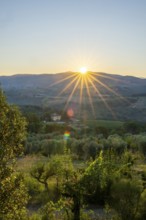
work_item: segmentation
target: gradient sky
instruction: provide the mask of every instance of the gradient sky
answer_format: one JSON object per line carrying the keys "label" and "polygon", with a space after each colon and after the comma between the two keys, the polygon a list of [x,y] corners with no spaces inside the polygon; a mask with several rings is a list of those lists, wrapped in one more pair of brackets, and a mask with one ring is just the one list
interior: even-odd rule
{"label": "gradient sky", "polygon": [[0,75],[7,75],[19,73],[53,73],[69,71],[77,71],[81,66],[85,66],[92,71],[100,71],[110,73],[125,75],[132,75],[146,78],[146,0],[0,0]]}

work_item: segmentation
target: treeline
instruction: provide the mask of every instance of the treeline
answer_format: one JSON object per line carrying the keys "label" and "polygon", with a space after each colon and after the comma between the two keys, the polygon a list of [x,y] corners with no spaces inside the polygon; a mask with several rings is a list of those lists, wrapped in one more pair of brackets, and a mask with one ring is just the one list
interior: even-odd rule
{"label": "treeline", "polygon": [[[121,136],[117,134],[110,135],[106,138],[102,137],[104,136],[97,135],[97,137],[93,136],[87,136],[80,138],[74,138],[70,137],[67,141],[67,147],[74,156],[76,159],[87,160],[91,158],[94,160],[101,150],[105,151],[110,149],[114,149],[115,153],[119,155],[128,150],[134,153],[138,152],[142,154],[144,156],[146,156],[146,133],[143,133],[134,135],[130,134],[127,134],[123,136]],[[64,140],[64,135],[54,133],[52,134],[33,134],[28,137],[26,142],[25,145],[25,154],[41,154],[44,156],[49,157],[56,154],[63,154],[64,152],[64,148],[66,144],[66,140]]]}
{"label": "treeline", "polygon": [[[27,129],[29,133],[49,133],[57,131],[61,131],[63,125],[51,124],[48,123],[44,124],[44,122],[52,122],[51,116],[54,112],[60,115],[61,115],[61,120],[68,124],[70,121],[71,123],[70,118],[67,114],[66,112],[62,112],[57,110],[58,109],[44,108],[32,106],[21,106],[21,110],[28,124],[27,125]],[[97,135],[95,134],[103,134],[105,138],[111,134],[115,134],[116,133],[120,135],[122,135],[126,133],[137,134],[141,132],[145,132],[146,130],[146,122],[128,121],[124,121],[123,124],[116,129],[111,124],[111,128],[104,126],[97,126],[99,125],[92,127],[84,128],[77,132],[81,135],[85,133]]]}

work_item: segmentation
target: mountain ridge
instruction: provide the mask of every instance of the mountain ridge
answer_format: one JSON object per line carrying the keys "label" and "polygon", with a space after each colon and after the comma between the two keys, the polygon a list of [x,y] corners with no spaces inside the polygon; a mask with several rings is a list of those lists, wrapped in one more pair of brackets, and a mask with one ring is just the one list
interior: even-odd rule
{"label": "mountain ridge", "polygon": [[[41,79],[44,80],[56,80],[67,76],[68,75],[72,75],[76,73],[77,72],[62,72],[64,73],[49,74],[51,73],[37,74],[17,74],[9,76],[0,76],[0,80],[2,87],[6,88],[5,87],[11,83],[11,86],[13,86],[17,87],[18,85],[18,83],[24,83],[23,79],[24,80],[26,80],[26,83],[31,80],[31,83],[33,83],[37,82],[37,80]],[[118,79],[124,80],[124,83],[128,82],[139,83],[137,82],[144,84],[142,83],[146,83],[146,78],[141,78],[133,76],[127,76],[129,75],[124,76],[116,74],[110,74],[102,72],[88,72],[94,74],[96,74],[98,78],[103,77],[104,77],[108,79],[115,80],[120,80]],[[43,81],[38,82],[40,83]],[[22,81],[20,81],[21,79],[22,79]],[[16,83],[15,81],[16,79]]]}
{"label": "mountain ridge", "polygon": [[[73,72],[64,72],[66,73],[46,74],[22,74],[18,74],[11,76],[0,76],[1,87],[4,91],[6,95],[9,102],[20,106],[27,105],[46,107],[52,108],[58,110],[63,110],[65,106],[73,108],[76,113],[82,111],[86,113],[86,115],[92,116],[91,101],[94,106],[95,110],[95,117],[102,119],[109,119],[113,118],[112,114],[109,109],[111,108],[115,113],[117,119],[124,120],[135,120],[146,121],[146,79],[144,79],[132,76],[126,76],[96,72],[89,72],[90,79],[84,84],[81,91],[81,81],[76,87],[75,85],[76,81],[75,76],[80,73]],[[86,87],[88,83],[89,92]],[[81,93],[83,93],[82,96],[82,104],[81,101]],[[72,92],[74,94],[71,96]]]}

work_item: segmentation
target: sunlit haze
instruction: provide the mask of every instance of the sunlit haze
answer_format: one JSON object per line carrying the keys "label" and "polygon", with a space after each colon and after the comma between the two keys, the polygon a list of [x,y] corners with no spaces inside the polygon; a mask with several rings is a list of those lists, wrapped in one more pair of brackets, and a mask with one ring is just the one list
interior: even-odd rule
{"label": "sunlit haze", "polygon": [[77,72],[82,65],[87,65],[89,71],[126,75],[131,75],[141,77],[146,77],[146,67],[145,63],[146,51],[146,1],[144,0],[95,0],[64,0],[60,1],[56,0],[27,0],[23,1],[17,0],[0,0],[0,75],[10,75],[20,73],[32,73],[36,74],[41,73],[59,73],[69,71]]}

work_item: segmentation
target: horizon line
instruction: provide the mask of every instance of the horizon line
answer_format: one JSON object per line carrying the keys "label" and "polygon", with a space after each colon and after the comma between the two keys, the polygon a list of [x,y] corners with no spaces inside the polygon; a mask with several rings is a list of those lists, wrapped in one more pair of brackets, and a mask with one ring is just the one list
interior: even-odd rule
{"label": "horizon line", "polygon": [[[0,74],[0,77],[7,77],[12,76],[23,75],[27,75],[27,76],[31,75],[35,76],[36,75],[55,75],[59,74],[74,73],[79,73],[79,71],[63,71],[65,72],[50,73],[20,73],[4,74]],[[143,79],[146,79],[146,77],[142,76],[138,76],[127,74],[123,74],[119,73],[121,74],[115,73],[109,73],[101,71],[86,71],[88,72],[95,73],[99,73],[112,75],[119,76],[131,77]]]}

